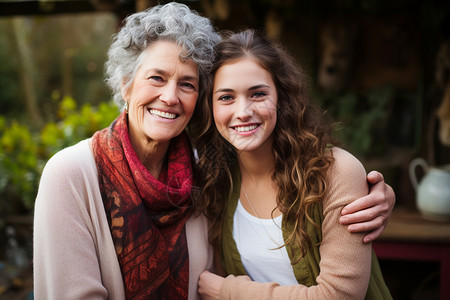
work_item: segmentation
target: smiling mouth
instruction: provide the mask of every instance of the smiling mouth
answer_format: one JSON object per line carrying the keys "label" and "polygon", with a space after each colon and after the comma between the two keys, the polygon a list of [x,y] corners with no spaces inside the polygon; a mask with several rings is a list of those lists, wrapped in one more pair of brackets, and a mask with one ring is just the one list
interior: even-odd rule
{"label": "smiling mouth", "polygon": [[257,128],[259,126],[257,125],[251,125],[249,126],[237,126],[232,128],[238,132],[246,132],[251,131]]}
{"label": "smiling mouth", "polygon": [[167,119],[175,119],[177,116],[177,114],[165,112],[154,109],[150,109],[149,111],[152,115],[160,117]]}

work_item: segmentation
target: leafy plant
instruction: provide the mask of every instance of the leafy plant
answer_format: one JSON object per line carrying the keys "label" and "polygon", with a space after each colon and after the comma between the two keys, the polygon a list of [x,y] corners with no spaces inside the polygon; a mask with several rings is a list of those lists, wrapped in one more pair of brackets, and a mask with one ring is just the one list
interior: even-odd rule
{"label": "leafy plant", "polygon": [[395,90],[389,86],[372,88],[366,95],[359,95],[352,92],[348,92],[341,95],[331,94],[317,94],[317,98],[322,107],[326,108],[329,116],[337,125],[334,133],[337,139],[347,147],[355,154],[367,157],[382,152],[384,148],[385,138],[384,138],[390,102],[393,98]]}
{"label": "leafy plant", "polygon": [[8,122],[5,117],[0,115],[0,215],[15,213],[32,212],[41,173],[46,161],[53,155],[60,150],[92,135],[95,131],[107,127],[118,115],[118,109],[112,102],[102,103],[97,107],[87,104],[78,109],[75,100],[65,96],[59,105],[57,122],[48,122],[41,131],[33,131],[26,125],[13,120]]}
{"label": "leafy plant", "polygon": [[20,196],[26,208],[31,206],[32,195],[38,180],[38,175],[36,171],[39,169],[39,163],[36,155],[38,148],[36,137],[32,135],[27,127],[13,121],[8,125],[4,117],[0,117],[0,131],[2,135],[0,139],[0,190],[1,200],[5,205],[4,209],[11,210],[16,206],[13,202]]}

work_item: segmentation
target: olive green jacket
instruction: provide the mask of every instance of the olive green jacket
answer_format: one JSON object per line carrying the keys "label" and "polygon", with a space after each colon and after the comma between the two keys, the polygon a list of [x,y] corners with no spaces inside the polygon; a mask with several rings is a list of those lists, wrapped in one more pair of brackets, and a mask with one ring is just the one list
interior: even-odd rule
{"label": "olive green jacket", "polygon": [[[233,237],[233,219],[240,193],[240,177],[239,170],[235,167],[233,179],[234,189],[227,204],[223,226],[222,245],[222,263],[227,274],[240,275],[247,275],[243,265]],[[309,287],[317,284],[316,279],[320,272],[319,264],[320,260],[319,246],[313,246],[299,262],[293,265],[293,270],[298,283]],[[384,300],[393,299],[384,281],[377,258],[372,249],[372,264],[369,283],[365,299],[380,299]],[[307,231],[313,245],[319,245],[322,240],[322,233],[320,229],[308,222]],[[312,215],[314,222],[321,225],[323,220],[322,206],[317,204]],[[289,244],[285,247],[292,262],[300,254],[298,249]],[[287,240],[287,233],[291,231],[291,224],[286,224],[283,219],[282,227],[284,239]]]}

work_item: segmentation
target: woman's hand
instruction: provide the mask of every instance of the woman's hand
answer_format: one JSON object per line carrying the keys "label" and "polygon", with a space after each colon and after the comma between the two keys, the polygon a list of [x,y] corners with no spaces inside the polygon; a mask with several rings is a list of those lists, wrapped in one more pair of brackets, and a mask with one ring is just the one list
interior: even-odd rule
{"label": "woman's hand", "polygon": [[202,299],[206,300],[213,299],[219,299],[219,293],[223,283],[224,279],[223,277],[217,275],[205,270],[200,274],[198,284],[198,293],[200,294],[201,298]]}
{"label": "woman's hand", "polygon": [[[220,290],[225,279],[224,277],[217,275],[205,270],[200,274],[198,284],[198,292],[203,300],[208,300],[219,299]],[[241,276],[235,276],[240,280],[251,281],[250,277],[244,275]]]}
{"label": "woman's hand", "polygon": [[377,171],[373,171],[368,174],[367,178],[370,186],[370,192],[369,194],[354,201],[343,208],[341,214],[340,223],[344,225],[348,225],[348,231],[353,232],[368,232],[364,239],[364,243],[368,243],[379,237],[386,227],[395,203],[395,195],[393,189],[388,185],[384,181],[383,175]]}

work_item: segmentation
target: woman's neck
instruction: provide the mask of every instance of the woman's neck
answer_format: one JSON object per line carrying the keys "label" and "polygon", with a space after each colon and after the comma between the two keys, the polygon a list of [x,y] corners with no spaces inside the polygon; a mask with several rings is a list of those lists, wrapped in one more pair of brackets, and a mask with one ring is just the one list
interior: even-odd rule
{"label": "woman's neck", "polygon": [[238,153],[238,157],[239,165],[242,177],[247,177],[247,179],[254,183],[259,182],[263,179],[265,180],[270,179],[273,173],[275,166],[275,157],[273,152],[271,143],[267,143],[268,145],[264,147],[261,147],[256,150],[252,151],[245,151]]}
{"label": "woman's neck", "polygon": [[241,176],[241,192],[240,196],[241,202],[245,210],[256,217],[264,219],[268,219],[279,216],[281,212],[277,207],[277,200],[278,188],[273,180],[272,176],[275,166],[275,157],[271,145],[267,149],[259,148],[256,151],[242,152],[238,154],[239,164]]}
{"label": "woman's neck", "polygon": [[160,142],[145,140],[141,140],[138,142],[133,143],[133,140],[131,140],[132,145],[138,156],[140,161],[141,161],[154,178],[159,178],[165,159],[168,148],[170,144],[170,141],[164,142]]}

